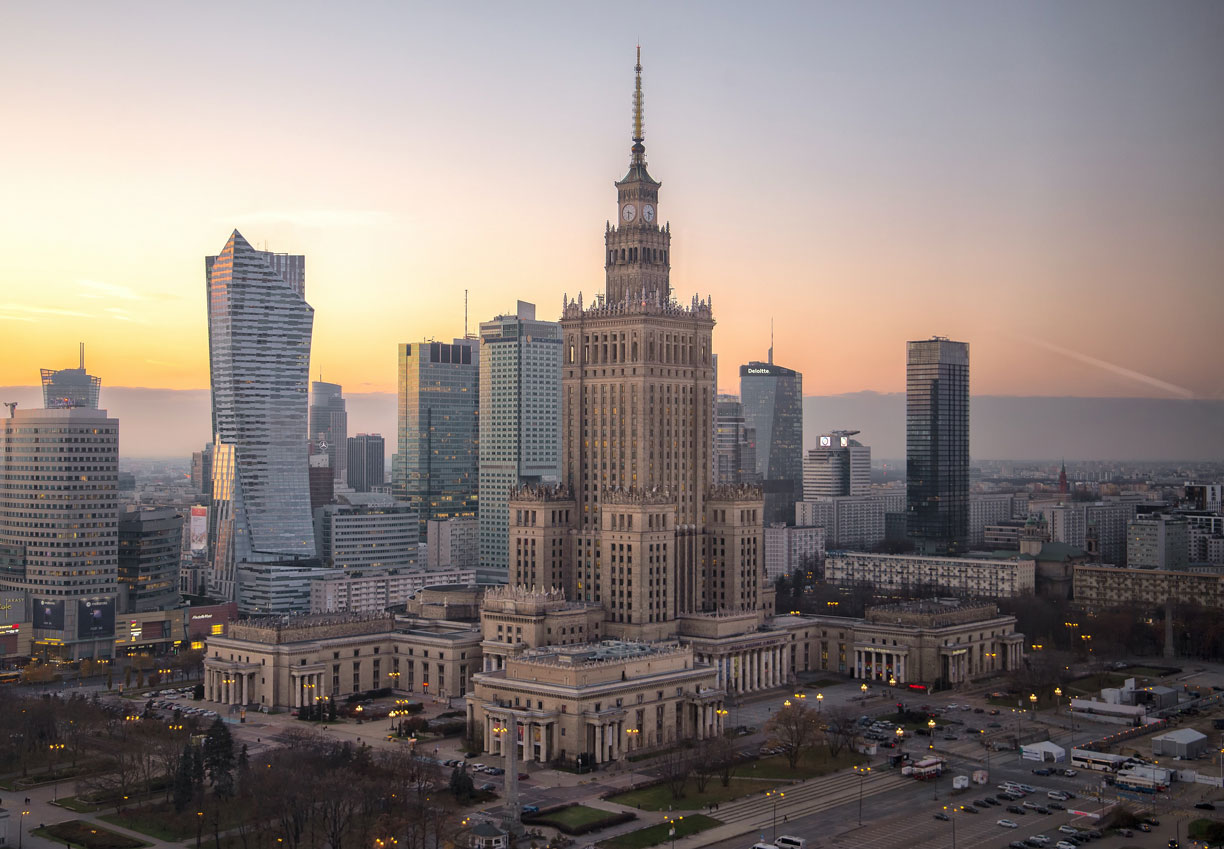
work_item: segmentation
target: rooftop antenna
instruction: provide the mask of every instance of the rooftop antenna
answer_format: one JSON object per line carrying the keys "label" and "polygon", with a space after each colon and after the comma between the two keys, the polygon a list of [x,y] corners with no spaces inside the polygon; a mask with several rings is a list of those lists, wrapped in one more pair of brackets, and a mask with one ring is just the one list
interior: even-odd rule
{"label": "rooftop antenna", "polygon": [[773,363],[774,337],[774,320],[771,316],[770,335],[770,344],[768,352],[768,363],[772,365]]}
{"label": "rooftop antenna", "polygon": [[464,339],[468,338],[468,289],[465,289],[464,312]]}
{"label": "rooftop antenna", "polygon": [[79,352],[80,364],[79,368],[83,371],[85,367],[84,364],[84,355],[85,345],[82,341],[79,345]]}

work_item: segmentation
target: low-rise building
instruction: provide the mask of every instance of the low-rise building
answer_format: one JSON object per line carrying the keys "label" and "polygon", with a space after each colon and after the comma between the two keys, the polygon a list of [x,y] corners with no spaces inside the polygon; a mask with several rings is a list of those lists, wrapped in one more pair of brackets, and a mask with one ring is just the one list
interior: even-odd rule
{"label": "low-rise building", "polygon": [[392,613],[314,615],[249,619],[231,624],[228,635],[209,638],[204,668],[205,699],[237,709],[241,707],[294,708],[388,687],[397,691],[448,698],[466,696],[473,674],[480,668],[480,635],[473,624],[442,621],[398,621]]}
{"label": "low-rise building", "polygon": [[[475,583],[475,569],[457,569],[448,568],[439,570],[409,569],[386,574],[376,574],[363,577],[337,574],[310,583],[310,613],[355,612],[378,612],[404,604],[416,593],[425,587],[441,583],[467,585]],[[413,517],[412,525],[414,533],[418,524]]]}
{"label": "low-rise building", "polygon": [[879,590],[904,592],[931,591],[942,594],[994,598],[1007,598],[1033,592],[1035,588],[1035,568],[1033,559],[985,559],[961,557],[832,552],[826,558],[825,579],[828,583],[844,585],[867,585]]}
{"label": "low-rise building", "polygon": [[1170,601],[1176,604],[1190,604],[1219,609],[1224,607],[1224,575],[1216,571],[1177,571],[1150,569],[1136,569],[1099,565],[1082,564],[1074,566],[1073,593],[1077,603],[1091,610],[1138,604],[1159,607]]}
{"label": "low-rise building", "polygon": [[[715,686],[715,669],[695,662],[692,649],[670,642],[647,643],[607,640],[595,643],[537,648],[507,659],[505,667],[473,676],[473,690],[467,698],[469,727],[477,730],[488,753],[501,754],[508,738],[517,742],[521,762],[575,762],[596,765],[623,760],[636,750],[722,735],[724,691]],[[507,728],[519,728],[519,734],[497,730]]]}

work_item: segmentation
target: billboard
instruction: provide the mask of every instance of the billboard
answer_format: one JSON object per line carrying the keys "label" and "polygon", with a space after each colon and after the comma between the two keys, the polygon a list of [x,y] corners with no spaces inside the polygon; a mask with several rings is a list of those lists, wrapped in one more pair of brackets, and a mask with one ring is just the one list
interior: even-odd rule
{"label": "billboard", "polygon": [[77,617],[77,633],[78,639],[89,639],[110,638],[114,636],[115,628],[115,598],[84,600],[78,600]]}
{"label": "billboard", "polygon": [[207,546],[208,520],[208,508],[204,506],[191,506],[190,511],[190,548],[193,552],[206,550]]}
{"label": "billboard", "polygon": [[43,600],[35,599],[33,606],[33,628],[51,629],[62,631],[64,627],[65,613],[65,602],[61,600]]}

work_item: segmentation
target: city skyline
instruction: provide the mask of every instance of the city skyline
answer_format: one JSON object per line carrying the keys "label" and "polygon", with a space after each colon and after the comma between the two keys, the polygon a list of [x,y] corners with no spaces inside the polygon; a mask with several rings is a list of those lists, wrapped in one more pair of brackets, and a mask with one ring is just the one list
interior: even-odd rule
{"label": "city skyline", "polygon": [[[1224,306],[1214,225],[1224,208],[1215,152],[1224,142],[1224,111],[1212,94],[1220,69],[1209,38],[1224,18],[1217,7],[1182,3],[1180,15],[1094,4],[989,11],[934,3],[919,10],[774,6],[781,16],[745,21],[745,9],[695,20],[680,7],[661,10],[648,34],[599,25],[582,9],[534,22],[421,10],[418,22],[443,34],[390,57],[377,48],[400,20],[395,10],[340,21],[319,10],[287,24],[313,51],[254,42],[264,10],[252,10],[251,34],[209,47],[234,61],[196,64],[176,32],[192,32],[195,12],[177,9],[134,25],[92,81],[47,63],[61,52],[89,60],[106,25],[89,11],[5,10],[6,30],[30,35],[0,58],[6,71],[41,70],[3,98],[10,109],[30,117],[26,132],[5,142],[26,173],[15,177],[0,243],[0,278],[17,281],[0,304],[6,347],[23,355],[0,358],[0,385],[27,385],[36,363],[66,360],[69,340],[89,343],[91,367],[113,386],[207,388],[206,328],[199,308],[198,259],[235,226],[268,249],[309,255],[318,322],[311,373],[362,394],[393,389],[397,343],[458,336],[468,290],[471,332],[481,319],[510,311],[514,298],[538,302],[542,319],[559,318],[561,294],[598,293],[600,245],[584,222],[613,218],[605,176],[622,161],[631,44],[640,37],[650,78],[645,121],[651,154],[668,164],[667,220],[676,221],[675,290],[712,296],[720,316],[713,348],[731,366],[763,358],[771,316],[776,319],[777,357],[803,373],[810,394],[902,390],[902,343],[938,332],[975,345],[974,394],[1220,398],[1224,388],[1209,360],[1182,339],[1206,338]],[[224,105],[250,121],[200,141],[199,116]],[[346,61],[306,73],[296,57],[330,52]],[[104,121],[88,98],[95,84],[116,92]],[[824,320],[830,307],[852,303],[861,321]],[[388,114],[388,103],[427,126],[427,133]],[[733,166],[752,169],[748,183],[725,181]],[[142,234],[139,262],[129,251],[131,231]],[[562,189],[538,190],[542,172]],[[719,390],[734,389],[726,367]]]}

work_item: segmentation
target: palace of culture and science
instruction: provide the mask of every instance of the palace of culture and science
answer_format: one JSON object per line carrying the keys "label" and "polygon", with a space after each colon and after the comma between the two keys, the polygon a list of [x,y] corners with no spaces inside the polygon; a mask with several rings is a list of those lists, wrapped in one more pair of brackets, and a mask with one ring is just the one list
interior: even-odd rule
{"label": "palace of culture and science", "polygon": [[759,487],[716,485],[711,481],[715,387],[712,304],[695,297],[685,306],[673,299],[669,283],[671,232],[659,219],[659,184],[646,169],[640,58],[633,101],[633,141],[628,172],[617,183],[617,220],[605,232],[606,292],[591,303],[565,298],[561,320],[561,482],[513,489],[508,498],[508,584],[495,588],[448,586],[423,589],[403,614],[385,613],[366,620],[237,624],[227,636],[209,638],[205,698],[227,704],[296,707],[393,683],[395,690],[465,700],[469,731],[489,753],[510,755],[521,762],[580,762],[593,766],[621,760],[634,750],[722,734],[729,702],[747,693],[789,686],[797,673],[818,670],[881,682],[942,681],[956,685],[988,670],[1017,663],[1023,638],[992,604],[885,606],[864,617],[774,615],[775,597],[764,571],[764,498]]}

